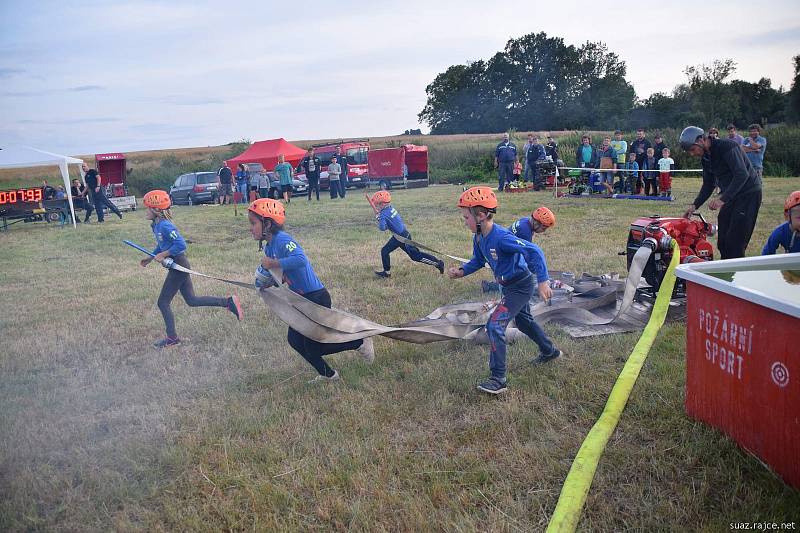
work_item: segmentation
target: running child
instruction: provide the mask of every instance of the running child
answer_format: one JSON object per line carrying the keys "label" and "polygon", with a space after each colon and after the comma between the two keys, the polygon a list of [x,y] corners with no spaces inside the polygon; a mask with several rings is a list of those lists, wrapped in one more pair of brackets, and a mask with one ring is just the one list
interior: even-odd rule
{"label": "running child", "polygon": [[[533,235],[543,233],[549,228],[555,226],[555,216],[550,209],[542,206],[532,212],[531,216],[519,219],[512,224],[508,229],[512,234],[528,242],[533,242]],[[488,292],[499,291],[500,287],[499,283],[492,281],[482,280],[481,286],[483,292]]]}
{"label": "running child", "polygon": [[775,254],[779,246],[784,248],[785,253],[795,253],[800,252],[800,190],[791,193],[787,198],[784,205],[784,214],[786,222],[778,226],[772,233],[762,251],[762,255],[771,255]]}
{"label": "running child", "polygon": [[[255,285],[260,289],[272,286],[275,282],[268,269],[281,268],[283,272],[283,278],[290,290],[319,305],[331,309],[331,296],[315,273],[302,248],[283,228],[286,218],[284,206],[278,201],[271,199],[258,199],[249,206],[248,211],[251,236],[262,245],[265,255],[256,271]],[[339,374],[326,363],[323,356],[350,350],[357,350],[365,360],[371,363],[375,358],[372,338],[341,343],[321,343],[308,338],[289,327],[287,337],[290,346],[302,356],[319,373],[310,383],[334,381],[339,379]]]}
{"label": "running child", "polygon": [[670,156],[670,152],[669,148],[663,148],[662,153],[662,158],[658,160],[659,172],[659,188],[661,192],[661,196],[670,197],[671,195],[671,183],[672,185],[671,171],[674,170],[675,164],[674,160]]}
{"label": "running child", "polygon": [[241,321],[243,314],[238,296],[234,295],[226,298],[202,296],[195,296],[190,275],[171,268],[173,263],[188,269],[192,268],[185,255],[186,243],[173,223],[170,209],[171,203],[168,193],[162,190],[153,190],[144,195],[143,203],[147,208],[146,219],[151,221],[151,228],[156,239],[156,246],[153,251],[154,257],[148,257],[140,261],[141,266],[146,267],[153,259],[169,269],[158,299],[157,304],[166,325],[166,337],[153,345],[158,349],[181,344],[175,328],[175,320],[170,305],[173,298],[179,291],[189,307],[220,307],[228,309]]}
{"label": "running child", "polygon": [[394,235],[398,235],[407,239],[411,239],[411,235],[408,231],[399,213],[391,204],[391,196],[389,192],[381,190],[375,193],[372,197],[370,202],[376,211],[376,218],[378,222],[378,228],[382,231],[389,230],[393,235],[381,250],[381,255],[383,270],[374,272],[378,277],[390,278],[390,254],[397,248],[402,248],[413,261],[430,265],[439,270],[440,274],[444,273],[444,262],[429,254],[422,252],[417,248],[399,241]]}
{"label": "running child", "polygon": [[488,263],[502,289],[502,297],[488,320],[486,328],[491,344],[489,359],[490,377],[477,385],[478,390],[496,395],[507,391],[505,330],[511,320],[515,320],[517,328],[537,343],[541,353],[531,363],[542,364],[562,355],[530,314],[529,302],[534,290],[532,270],[536,275],[539,296],[544,300],[549,300],[552,294],[548,281],[548,274],[543,252],[538,246],[516,237],[509,231],[493,222],[493,217],[498,205],[497,199],[490,187],[471,187],[461,195],[457,205],[461,210],[465,225],[473,234],[473,258],[460,268],[452,267],[447,272],[451,279],[461,278],[478,270]]}

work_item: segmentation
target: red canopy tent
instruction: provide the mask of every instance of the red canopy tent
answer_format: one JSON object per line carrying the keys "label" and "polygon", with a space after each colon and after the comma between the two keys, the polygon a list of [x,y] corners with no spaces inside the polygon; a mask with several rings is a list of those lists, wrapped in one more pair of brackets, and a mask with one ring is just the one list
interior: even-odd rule
{"label": "red canopy tent", "polygon": [[224,162],[235,175],[239,163],[261,163],[267,171],[272,171],[277,164],[279,155],[284,155],[285,161],[296,167],[302,159],[307,151],[286,141],[282,138],[255,142],[248,149],[238,156]]}

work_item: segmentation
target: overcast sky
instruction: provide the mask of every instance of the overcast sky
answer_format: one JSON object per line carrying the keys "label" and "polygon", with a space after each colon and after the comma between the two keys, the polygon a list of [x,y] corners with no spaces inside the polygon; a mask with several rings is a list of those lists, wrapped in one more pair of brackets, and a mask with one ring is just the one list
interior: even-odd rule
{"label": "overcast sky", "polygon": [[80,154],[222,144],[244,138],[259,140],[278,137],[294,140],[313,138],[392,135],[418,126],[417,115],[426,102],[425,86],[450,65],[492,57],[509,39],[540,30],[573,44],[602,40],[628,64],[628,76],[640,98],[657,91],[669,91],[682,80],[685,65],[711,62],[714,58],[731,58],[739,65],[735,77],[753,82],[764,76],[788,89],[792,76],[791,56],[800,54],[800,1],[703,1],[596,3],[593,9],[578,1],[497,3],[472,1],[334,2],[176,2],[52,2],[0,0],[0,139],[0,143],[22,143],[61,153]]}

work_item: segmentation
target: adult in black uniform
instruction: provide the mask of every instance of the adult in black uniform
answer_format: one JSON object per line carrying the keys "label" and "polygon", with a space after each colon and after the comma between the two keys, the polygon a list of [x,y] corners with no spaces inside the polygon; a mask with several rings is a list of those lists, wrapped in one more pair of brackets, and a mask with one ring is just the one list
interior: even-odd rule
{"label": "adult in black uniform", "polygon": [[[104,222],[104,208],[107,207],[122,220],[122,215],[116,206],[106,197],[104,188],[102,185],[102,178],[95,169],[90,169],[85,162],[82,165],[82,169],[85,174],[84,180],[90,192],[91,200],[95,209],[99,223]],[[84,221],[88,222],[88,218]]]}
{"label": "adult in black uniform", "polygon": [[719,187],[720,193],[709,202],[709,209],[714,210],[719,209],[718,222],[718,246],[722,259],[727,259],[743,257],[755,226],[762,199],[762,185],[755,169],[745,155],[739,144],[732,140],[711,138],[699,127],[689,126],[682,131],[680,138],[681,148],[693,156],[701,158],[703,173],[703,182],[700,192],[692,204],[685,210],[684,217],[689,218],[714,192],[715,187]]}

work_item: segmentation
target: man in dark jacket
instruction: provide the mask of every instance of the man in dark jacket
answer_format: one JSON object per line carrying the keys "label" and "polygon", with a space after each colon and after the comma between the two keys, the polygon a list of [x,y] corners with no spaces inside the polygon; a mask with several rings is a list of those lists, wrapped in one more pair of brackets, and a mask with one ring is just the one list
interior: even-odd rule
{"label": "man in dark jacket", "polygon": [[[104,222],[104,208],[107,207],[122,220],[122,214],[114,204],[107,199],[105,192],[105,188],[102,183],[102,178],[95,169],[90,169],[86,163],[82,163],[82,169],[85,174],[84,180],[89,190],[92,202],[96,212],[99,224]],[[88,217],[85,221],[88,222]]]}
{"label": "man in dark jacket", "polygon": [[301,165],[308,181],[308,200],[310,201],[312,197],[312,189],[316,191],[316,200],[320,201],[319,188],[319,180],[321,168],[321,159],[313,154],[313,148],[309,148],[306,155],[302,161]]}
{"label": "man in dark jacket", "polygon": [[655,143],[654,147],[654,153],[657,160],[663,158],[663,150],[668,147],[663,141],[661,134],[656,134],[654,138]]}
{"label": "man in dark jacket", "polygon": [[503,134],[503,141],[497,145],[495,155],[495,168],[498,168],[498,192],[502,192],[507,184],[513,180],[513,170],[514,166],[517,161],[517,148],[515,144],[509,140],[509,133]]}
{"label": "man in dark jacket", "polygon": [[709,210],[721,209],[718,216],[718,246],[722,259],[727,259],[743,257],[755,226],[762,197],[761,183],[755,170],[739,145],[734,141],[726,139],[713,139],[708,137],[701,128],[690,126],[683,130],[680,137],[681,148],[693,156],[701,158],[703,170],[703,184],[697,197],[684,213],[684,217],[689,218],[714,192],[715,187],[719,187],[721,193],[709,202]]}
{"label": "man in dark jacket", "polygon": [[536,191],[544,189],[546,185],[541,178],[541,174],[536,162],[545,160],[546,154],[545,147],[540,143],[538,135],[534,135],[531,141],[531,145],[528,149],[526,155],[526,163],[527,169],[530,169],[530,174],[532,177],[533,184]]}
{"label": "man in dark jacket", "polygon": [[[642,166],[642,161],[645,157],[647,153],[647,149],[653,147],[649,139],[646,138],[644,129],[640,128],[636,132],[637,138],[629,145],[629,152],[634,155],[641,169]],[[655,155],[657,159],[662,156],[656,151]]]}

